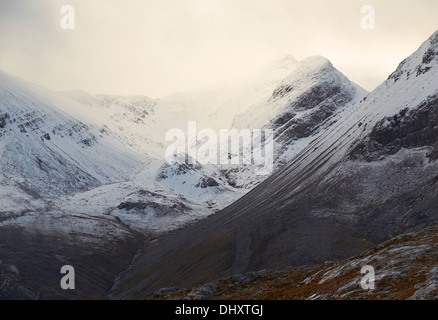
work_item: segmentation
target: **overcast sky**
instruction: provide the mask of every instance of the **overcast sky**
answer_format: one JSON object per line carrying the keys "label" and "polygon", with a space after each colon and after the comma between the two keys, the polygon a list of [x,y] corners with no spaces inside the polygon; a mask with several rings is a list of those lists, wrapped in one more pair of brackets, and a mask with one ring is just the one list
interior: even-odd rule
{"label": "overcast sky", "polygon": [[[92,93],[141,94],[158,97],[172,92],[190,90],[216,84],[246,73],[276,57],[289,53],[299,60],[314,55],[324,55],[350,79],[369,90],[374,89],[396,68],[399,62],[417,49],[438,27],[438,0],[383,0],[375,1],[361,0],[120,0],[0,0],[0,69],[25,79],[55,90],[84,90]],[[76,30],[63,30],[60,26],[62,5],[73,5],[76,15]],[[363,16],[360,11],[362,5],[374,5],[376,26],[374,30],[363,30],[360,23]]]}

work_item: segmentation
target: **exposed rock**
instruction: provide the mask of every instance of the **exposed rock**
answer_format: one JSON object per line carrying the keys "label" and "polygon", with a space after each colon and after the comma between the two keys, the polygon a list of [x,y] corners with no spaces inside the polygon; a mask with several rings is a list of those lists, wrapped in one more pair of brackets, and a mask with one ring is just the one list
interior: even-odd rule
{"label": "exposed rock", "polygon": [[158,299],[163,297],[168,296],[175,293],[175,292],[179,292],[185,290],[185,289],[178,287],[171,287],[167,288],[163,288],[154,292],[152,296],[154,299]]}
{"label": "exposed rock", "polygon": [[196,185],[197,189],[199,187],[204,189],[206,188],[219,186],[218,182],[214,179],[211,177],[203,177],[199,183],[197,184]]}
{"label": "exposed rock", "polygon": [[166,163],[162,165],[157,174],[156,179],[158,181],[164,180],[168,178],[168,177],[185,175],[186,174],[192,171],[202,170],[202,166],[199,162],[195,161],[194,160],[194,164],[187,163],[189,162],[185,160],[183,162],[179,161],[172,164]]}
{"label": "exposed rock", "polygon": [[218,285],[214,283],[208,283],[193,290],[188,294],[188,298],[192,300],[205,300],[216,292]]}
{"label": "exposed rock", "polygon": [[9,118],[9,114],[7,113],[3,113],[5,114],[0,114],[0,129],[4,129],[6,127],[7,121]]}
{"label": "exposed rock", "polygon": [[140,202],[132,202],[126,201],[119,204],[118,209],[133,213],[133,212],[138,213],[144,212],[145,214],[148,209],[152,211],[156,216],[162,216],[170,214],[182,214],[187,211],[192,210],[183,203],[174,203],[173,205],[167,204],[162,204],[150,201]]}
{"label": "exposed rock", "polygon": [[402,148],[417,148],[426,146],[431,147],[431,155],[433,159],[436,152],[436,143],[438,140],[438,95],[430,97],[416,108],[409,111],[405,109],[392,117],[383,120],[376,124],[370,135],[357,145],[349,155],[354,159],[361,158],[370,161],[378,160],[385,156],[395,154]]}

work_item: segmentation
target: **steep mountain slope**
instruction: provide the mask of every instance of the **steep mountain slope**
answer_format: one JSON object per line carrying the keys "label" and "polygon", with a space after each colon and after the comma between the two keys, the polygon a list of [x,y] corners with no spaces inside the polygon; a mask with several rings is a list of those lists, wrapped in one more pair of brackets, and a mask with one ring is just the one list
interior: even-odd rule
{"label": "steep mountain slope", "polygon": [[[54,95],[0,72],[0,146],[1,158],[0,162],[1,170],[0,177],[2,188],[0,188],[2,203],[2,211],[12,210],[17,211],[17,207],[24,210],[32,208],[29,201],[41,199],[80,191],[127,178],[131,172],[139,168],[142,162],[140,156],[107,138],[103,127],[96,123],[85,123],[65,112],[58,104],[67,103]],[[68,108],[74,108],[73,104]]]}
{"label": "steep mountain slope", "polygon": [[438,32],[436,32],[381,85],[353,108],[343,114],[330,129],[322,132],[293,160],[246,195],[219,213],[183,230],[171,234],[144,247],[130,269],[125,272],[113,290],[114,298],[145,297],[156,289],[171,286],[188,287],[232,274],[264,269],[316,263],[348,257],[402,232],[419,228],[438,220],[435,198],[438,191],[436,175],[438,165],[434,157],[436,100],[435,96],[438,92]]}

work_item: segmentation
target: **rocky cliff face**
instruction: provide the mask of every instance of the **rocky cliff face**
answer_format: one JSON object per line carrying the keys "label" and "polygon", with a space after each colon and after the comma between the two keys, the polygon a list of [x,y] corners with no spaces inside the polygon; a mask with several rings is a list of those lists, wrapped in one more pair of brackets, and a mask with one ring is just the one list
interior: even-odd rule
{"label": "rocky cliff face", "polygon": [[405,109],[391,117],[386,118],[377,123],[370,135],[359,144],[351,153],[352,158],[357,159],[361,158],[370,161],[375,161],[383,158],[386,156],[395,154],[402,149],[412,149],[416,148],[427,147],[429,151],[428,158],[431,160],[435,160],[437,156],[438,124],[438,95],[434,95],[429,97],[417,107],[411,110]]}

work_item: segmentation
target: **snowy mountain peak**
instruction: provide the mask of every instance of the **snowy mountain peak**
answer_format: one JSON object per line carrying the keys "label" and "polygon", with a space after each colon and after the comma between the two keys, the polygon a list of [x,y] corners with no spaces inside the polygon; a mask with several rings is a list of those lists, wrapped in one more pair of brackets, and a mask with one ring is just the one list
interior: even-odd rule
{"label": "snowy mountain peak", "polygon": [[341,73],[335,68],[329,60],[321,56],[313,56],[315,57],[310,57],[300,62],[298,67],[286,78],[281,83],[274,91],[271,99],[275,99],[282,98],[290,92],[300,92],[300,91],[325,82],[332,83],[338,83],[343,86],[351,86],[351,82]]}
{"label": "snowy mountain peak", "polygon": [[[286,98],[290,100],[294,97],[301,95],[315,87],[322,85],[333,88],[339,92],[339,88],[343,88],[352,93],[356,91],[355,86],[340,72],[335,68],[329,60],[321,56],[314,56],[306,59],[300,62],[298,67],[286,78],[281,83],[274,91],[270,100],[276,100]],[[360,93],[365,93],[362,89]],[[315,94],[315,92],[310,92],[310,94]]]}
{"label": "snowy mountain peak", "polygon": [[[294,69],[272,91],[270,97],[235,117],[233,124],[235,128],[268,128],[274,131],[274,167],[279,168],[295,156],[312,141],[320,131],[327,128],[337,121],[338,116],[361,100],[368,93],[353,83],[333,66],[329,60],[321,56],[313,56],[295,64]],[[228,171],[228,177],[234,186],[245,187],[254,185],[254,175],[251,169],[244,171],[234,168]]]}

